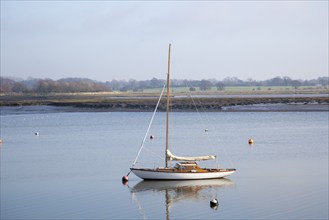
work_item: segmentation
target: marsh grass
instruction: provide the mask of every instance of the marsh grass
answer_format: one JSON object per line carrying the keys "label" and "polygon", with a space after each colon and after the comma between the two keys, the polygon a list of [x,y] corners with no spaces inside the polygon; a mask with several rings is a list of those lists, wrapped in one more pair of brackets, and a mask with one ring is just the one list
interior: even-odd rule
{"label": "marsh grass", "polygon": [[[172,99],[173,108],[180,109],[187,109],[191,108],[190,99],[187,99],[187,94],[196,95],[203,95],[202,99],[197,100],[203,103],[208,109],[217,110],[223,106],[240,105],[260,104],[287,103],[329,103],[329,96],[313,97],[299,97],[295,94],[329,94],[329,87],[317,87],[305,86],[295,89],[291,87],[280,86],[262,87],[242,86],[240,87],[225,87],[225,89],[220,91],[215,87],[205,91],[201,91],[196,87],[196,91],[190,92],[188,88],[171,88],[171,95],[176,98]],[[94,108],[123,109],[148,110],[154,107],[161,91],[160,87],[159,89],[147,89],[142,91],[136,92],[129,91],[125,92],[106,92],[84,93],[60,93],[38,94],[1,94],[0,99],[0,106],[13,106],[36,105],[43,105],[66,106]],[[259,95],[275,94],[277,96],[271,98],[261,97],[243,97],[242,95],[252,95],[252,94]],[[229,98],[221,97],[221,95],[233,95],[241,95],[234,98]],[[280,94],[292,94],[291,97],[280,97]]]}

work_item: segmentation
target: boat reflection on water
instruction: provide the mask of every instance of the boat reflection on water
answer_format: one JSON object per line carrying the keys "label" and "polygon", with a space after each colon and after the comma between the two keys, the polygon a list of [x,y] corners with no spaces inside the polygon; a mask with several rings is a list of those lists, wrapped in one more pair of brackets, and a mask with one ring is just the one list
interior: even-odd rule
{"label": "boat reflection on water", "polygon": [[[219,179],[199,180],[173,181],[142,181],[138,183],[132,187],[129,187],[133,199],[136,202],[140,211],[145,219],[145,213],[141,206],[137,198],[139,194],[141,195],[144,193],[161,193],[165,194],[166,212],[166,219],[170,219],[170,209],[175,203],[187,201],[201,202],[205,202],[209,205],[210,200],[214,198],[218,199],[220,205],[220,200],[217,193],[218,189],[224,187],[230,187],[234,186],[234,182],[229,179],[223,178]],[[212,207],[213,209],[217,209],[217,205],[216,207]]]}

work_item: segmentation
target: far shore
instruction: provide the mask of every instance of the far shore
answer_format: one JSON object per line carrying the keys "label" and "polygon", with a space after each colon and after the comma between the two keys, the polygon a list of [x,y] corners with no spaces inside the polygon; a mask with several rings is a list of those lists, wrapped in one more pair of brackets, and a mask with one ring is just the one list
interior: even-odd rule
{"label": "far shore", "polygon": [[[295,111],[329,111],[329,94],[269,94],[271,93],[260,94],[193,94],[192,98],[178,93],[172,95],[171,106],[172,111],[195,111],[195,109],[203,111]],[[15,107],[12,109],[27,109],[26,106],[35,106],[31,109],[38,109],[38,105],[42,109],[48,109],[43,106],[47,106],[54,111],[113,111],[153,111],[158,100],[157,94],[129,94],[125,93],[121,94],[98,93],[94,94],[71,94],[61,95],[57,94],[37,95],[4,95],[0,96],[0,105],[2,110],[5,107]],[[162,98],[159,107],[159,111],[165,111],[165,98]]]}

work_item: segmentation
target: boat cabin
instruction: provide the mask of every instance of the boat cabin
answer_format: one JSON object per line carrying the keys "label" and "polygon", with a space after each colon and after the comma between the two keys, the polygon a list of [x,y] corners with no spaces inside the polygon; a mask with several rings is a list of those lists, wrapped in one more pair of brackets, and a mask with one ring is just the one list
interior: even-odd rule
{"label": "boat cabin", "polygon": [[179,162],[175,164],[174,168],[178,170],[184,171],[188,171],[192,172],[197,170],[200,169],[197,164],[196,162]]}

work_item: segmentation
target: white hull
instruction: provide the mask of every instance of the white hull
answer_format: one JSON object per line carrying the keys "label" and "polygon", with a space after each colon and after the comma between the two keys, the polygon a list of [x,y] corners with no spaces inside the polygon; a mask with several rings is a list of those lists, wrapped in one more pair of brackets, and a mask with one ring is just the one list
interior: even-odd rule
{"label": "white hull", "polygon": [[229,170],[213,172],[208,172],[198,173],[188,172],[184,173],[180,172],[166,172],[148,169],[142,169],[132,168],[131,171],[137,176],[143,179],[148,180],[192,180],[207,179],[211,179],[222,178],[230,175],[234,173],[236,171],[234,170]]}

